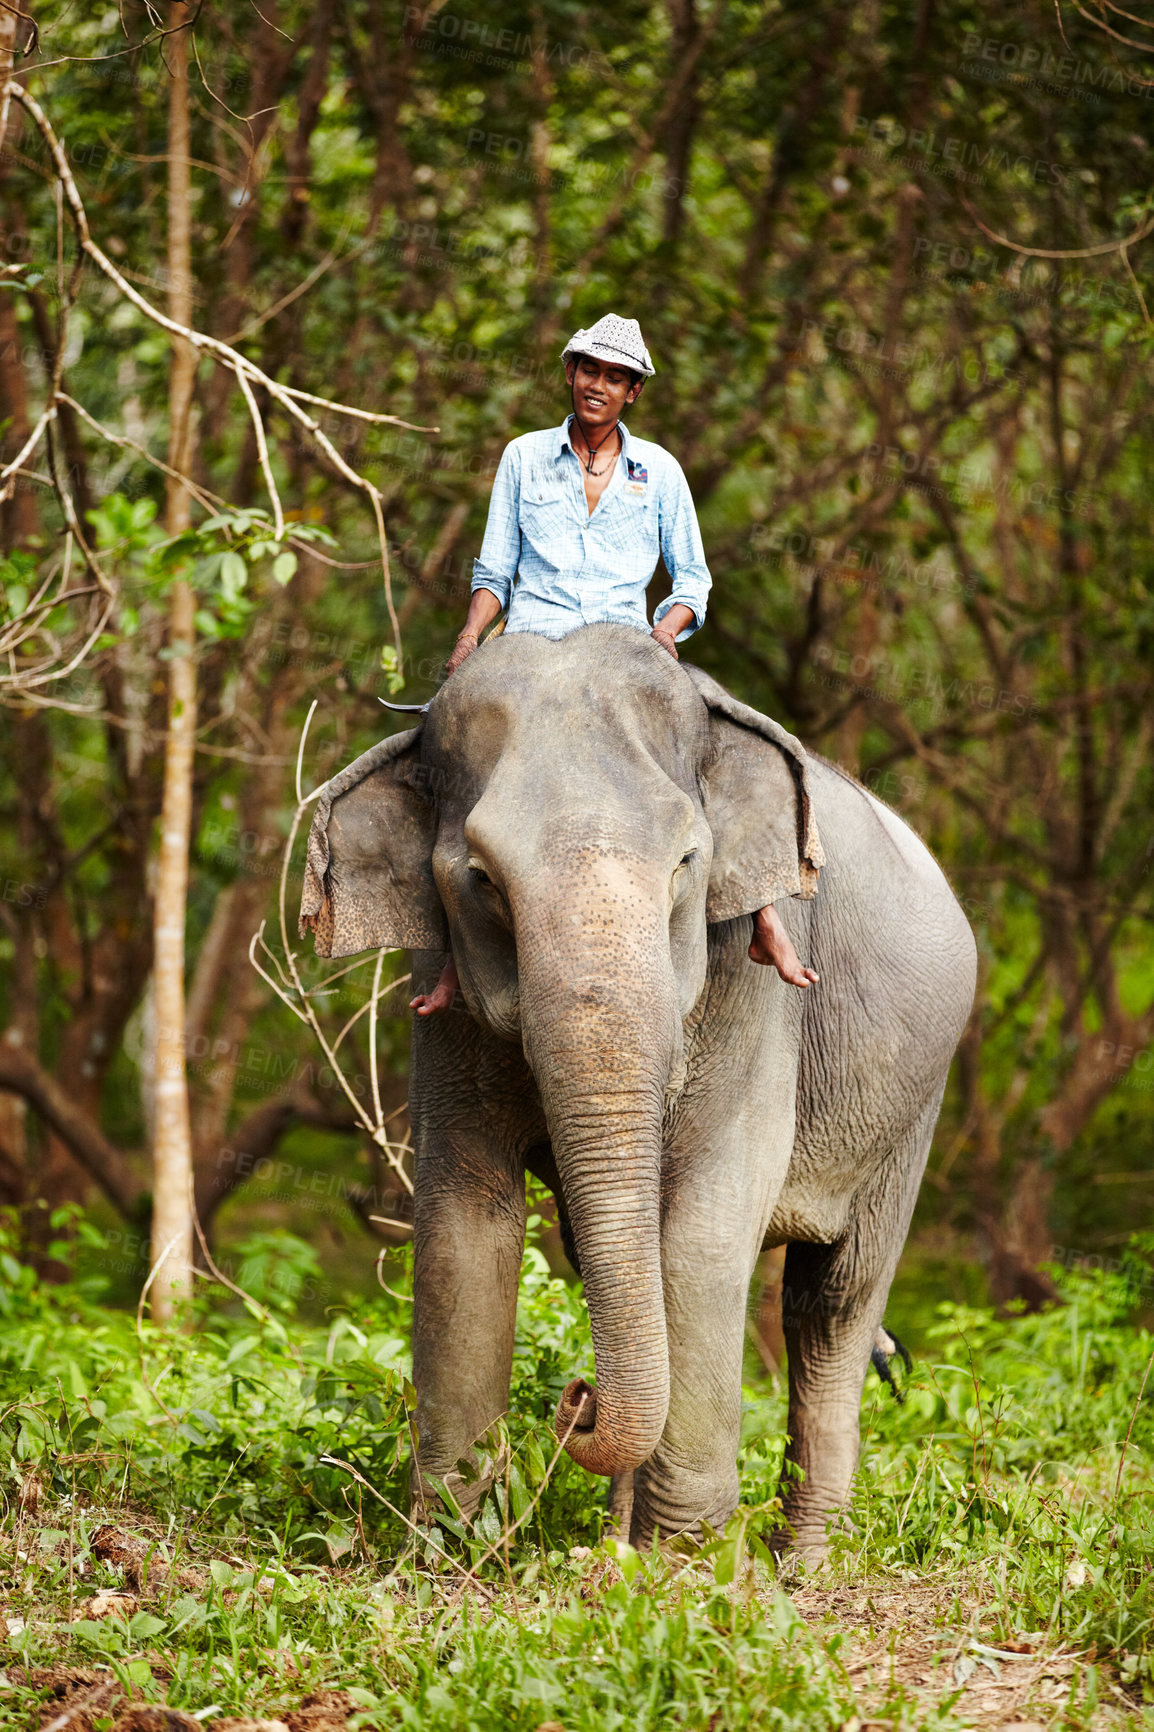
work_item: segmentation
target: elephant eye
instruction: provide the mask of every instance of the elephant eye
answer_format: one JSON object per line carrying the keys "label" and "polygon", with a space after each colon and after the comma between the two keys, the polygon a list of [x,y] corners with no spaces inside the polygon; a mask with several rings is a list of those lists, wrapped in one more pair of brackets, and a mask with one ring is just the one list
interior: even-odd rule
{"label": "elephant eye", "polygon": [[512,923],[505,895],[500,885],[494,882],[479,858],[470,854],[466,863],[470,883],[477,888],[478,893],[472,904],[473,913],[496,921],[511,932]]}
{"label": "elephant eye", "polygon": [[697,852],[696,848],[691,848],[681,859],[678,869],[686,867],[695,857]]}

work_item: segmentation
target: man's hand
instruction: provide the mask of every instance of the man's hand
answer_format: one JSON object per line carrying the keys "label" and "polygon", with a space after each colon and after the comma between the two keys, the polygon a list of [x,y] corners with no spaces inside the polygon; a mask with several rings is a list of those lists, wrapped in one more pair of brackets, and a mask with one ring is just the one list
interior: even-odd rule
{"label": "man's hand", "polygon": [[464,630],[457,638],[454,650],[445,665],[446,677],[454,674],[464,661],[478,646],[479,639],[476,634]]}
{"label": "man's hand", "polygon": [[651,636],[676,660],[680,659],[675,645],[677,636],[684,630],[697,624],[693,610],[683,603],[672,602],[652,629]]}
{"label": "man's hand", "polygon": [[456,641],[454,649],[445,665],[446,678],[452,676],[473,651],[477,649],[481,634],[502,613],[502,603],[496,595],[482,585],[473,592],[465,624]]}

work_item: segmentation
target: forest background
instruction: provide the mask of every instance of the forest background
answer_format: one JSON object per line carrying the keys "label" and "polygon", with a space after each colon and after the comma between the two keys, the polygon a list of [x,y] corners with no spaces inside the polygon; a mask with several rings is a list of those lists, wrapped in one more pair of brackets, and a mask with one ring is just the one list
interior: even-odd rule
{"label": "forest background", "polygon": [[[6,103],[0,164],[0,393],[4,610],[0,625],[0,1202],[20,1210],[26,1252],[51,1277],[73,1204],[99,1220],[108,1299],[134,1302],[149,1265],[153,1143],[162,1140],[173,1015],[158,1012],[157,892],[187,869],[187,980],[175,1050],[186,1062],[198,1215],[224,1272],[241,1272],[229,1248],[275,1226],[312,1242],[327,1276],[312,1295],[369,1288],[378,1250],[406,1239],[404,984],[343,1036],[348,1094],[315,1038],[251,964],[251,935],[271,922],[297,799],[391,728],[376,699],[426,700],[463,616],[494,470],[506,440],[567,413],[560,352],[570,331],[609,310],[640,319],[658,370],[629,421],[675,453],[690,479],[716,587],[688,657],[853,772],[912,823],[948,869],[980,942],[981,981],[931,1157],[903,1278],[953,1297],[1039,1303],[1053,1291],[1044,1263],[1110,1260],[1150,1211],[1154,1125],[1151,474],[1149,258],[1154,60],[1144,30],[1107,11],[1028,3],[1007,14],[950,0],[768,5],[736,0],[475,6],[224,1],[206,8],[4,9],[0,55],[60,141],[73,191],[28,105]],[[303,950],[297,966],[331,1040],[405,964],[372,958],[328,988]],[[177,788],[185,752],[188,842],[166,866],[158,837],[166,777]],[[175,341],[149,308],[227,344],[239,365]],[[174,141],[173,79],[187,75],[188,145]],[[408,426],[307,407],[287,387]],[[77,202],[105,265],[77,251]],[[299,883],[299,843],[286,890],[291,925]]]}

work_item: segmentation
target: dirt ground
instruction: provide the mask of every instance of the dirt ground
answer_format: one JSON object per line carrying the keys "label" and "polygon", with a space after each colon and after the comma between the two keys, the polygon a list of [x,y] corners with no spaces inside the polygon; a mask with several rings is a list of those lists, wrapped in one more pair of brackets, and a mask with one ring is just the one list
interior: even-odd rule
{"label": "dirt ground", "polygon": [[844,1727],[841,1732],[862,1732],[891,1723],[884,1706],[896,1685],[924,1704],[928,1724],[953,1697],[952,1715],[964,1725],[985,1731],[1039,1732],[1065,1723],[1064,1709],[1079,1705],[1077,1724],[1106,1729],[1131,1724],[1141,1704],[1109,1679],[1109,1666],[1097,1667],[1097,1706],[1087,1702],[1094,1653],[1059,1647],[1045,1634],[1003,1642],[989,1628],[988,1605],[993,1595],[975,1576],[922,1577],[910,1576],[856,1586],[822,1586],[820,1579],[791,1586],[789,1595],[810,1628],[826,1639],[840,1631],[846,1637],[839,1656],[858,1694],[878,1718],[865,1718]]}
{"label": "dirt ground", "polygon": [[[8,1674],[49,1694],[36,1732],[97,1732],[98,1725],[113,1732],[205,1732],[199,1720],[176,1709],[128,1702],[121,1685],[100,1669],[65,1667],[33,1668],[23,1674],[11,1667]],[[300,1706],[275,1719],[218,1718],[211,1722],[212,1732],[345,1732],[353,1707],[344,1691],[327,1691],[305,1698]]]}

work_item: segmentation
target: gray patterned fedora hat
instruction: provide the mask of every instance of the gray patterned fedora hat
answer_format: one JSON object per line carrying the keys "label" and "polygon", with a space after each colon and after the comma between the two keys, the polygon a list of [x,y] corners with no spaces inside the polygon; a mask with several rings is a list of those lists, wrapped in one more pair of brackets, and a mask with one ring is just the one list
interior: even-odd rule
{"label": "gray patterned fedora hat", "polygon": [[647,376],[654,376],[655,370],[644,342],[638,321],[607,314],[598,320],[592,328],[579,330],[571,337],[561,356],[563,362],[578,355],[587,355],[611,365],[623,366]]}

